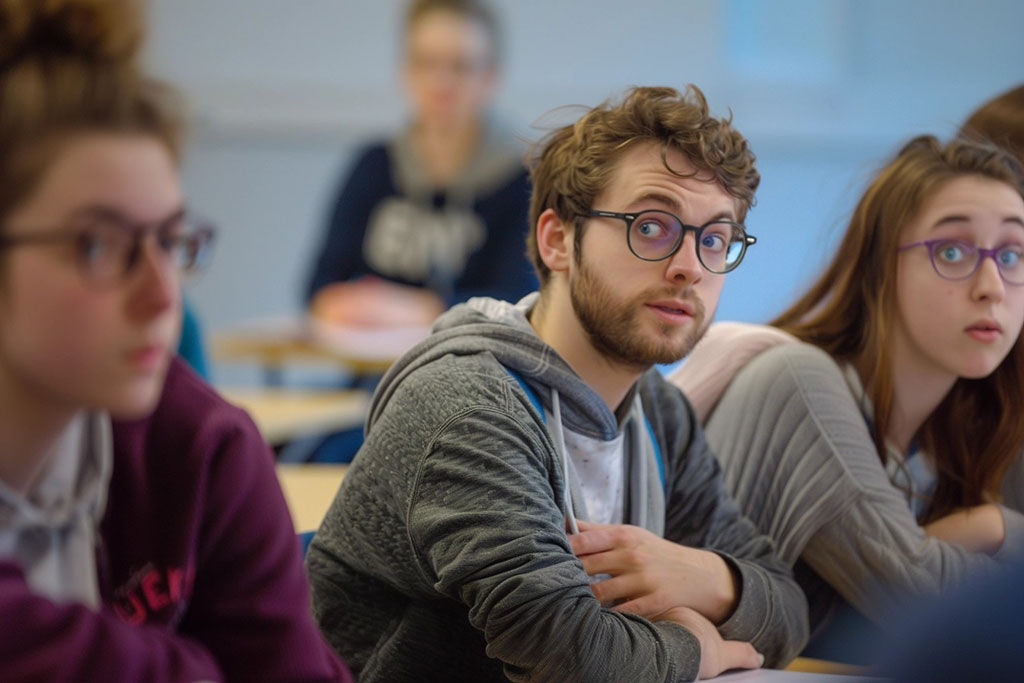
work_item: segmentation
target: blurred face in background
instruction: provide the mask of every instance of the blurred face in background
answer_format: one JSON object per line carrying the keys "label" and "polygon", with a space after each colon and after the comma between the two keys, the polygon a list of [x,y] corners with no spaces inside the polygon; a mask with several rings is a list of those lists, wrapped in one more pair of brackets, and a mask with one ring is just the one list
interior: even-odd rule
{"label": "blurred face in background", "polygon": [[404,81],[415,112],[417,123],[432,127],[458,127],[470,125],[477,121],[490,101],[496,82],[494,46],[486,27],[476,20],[443,9],[425,13],[408,29]]}
{"label": "blurred face in background", "polygon": [[[143,135],[95,133],[77,136],[64,143],[30,195],[2,220],[2,235],[23,241],[0,252],[0,391],[54,410],[70,412],[85,409],[104,410],[126,418],[143,416],[155,407],[178,338],[181,313],[179,270],[161,243],[176,236],[183,201],[175,163],[164,143]],[[128,264],[126,242],[97,239],[104,229],[108,234],[144,234],[131,267],[98,268],[104,263]]]}

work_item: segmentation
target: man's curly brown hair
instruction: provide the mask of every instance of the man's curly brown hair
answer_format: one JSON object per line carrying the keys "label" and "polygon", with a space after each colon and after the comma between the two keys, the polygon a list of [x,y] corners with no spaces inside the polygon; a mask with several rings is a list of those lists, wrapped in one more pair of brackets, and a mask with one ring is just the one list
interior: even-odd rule
{"label": "man's curly brown hair", "polygon": [[[680,177],[701,174],[721,184],[728,193],[737,199],[738,219],[742,221],[752,204],[761,177],[755,167],[755,158],[746,140],[731,124],[731,118],[716,118],[710,115],[706,100],[699,88],[690,84],[684,93],[668,87],[632,87],[619,104],[609,100],[592,109],[574,123],[555,130],[535,145],[531,163],[533,190],[530,211],[531,228],[528,239],[528,253],[544,288],[552,274],[540,257],[537,241],[537,221],[542,212],[550,208],[565,222],[572,221],[591,210],[594,200],[606,187],[624,148],[638,141],[650,141],[662,144],[662,159],[668,171]],[[682,153],[696,169],[696,173],[685,174],[672,169],[667,162],[668,149],[675,149]],[[583,223],[577,220],[575,238],[578,255]]]}

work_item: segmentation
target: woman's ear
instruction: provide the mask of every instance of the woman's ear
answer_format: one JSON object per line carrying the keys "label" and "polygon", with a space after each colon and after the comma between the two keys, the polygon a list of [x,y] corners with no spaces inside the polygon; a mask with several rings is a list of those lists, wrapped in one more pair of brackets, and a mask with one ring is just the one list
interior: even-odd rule
{"label": "woman's ear", "polygon": [[553,209],[547,208],[537,219],[537,243],[540,256],[545,265],[553,272],[562,272],[567,271],[572,258],[574,224],[570,222],[563,222]]}

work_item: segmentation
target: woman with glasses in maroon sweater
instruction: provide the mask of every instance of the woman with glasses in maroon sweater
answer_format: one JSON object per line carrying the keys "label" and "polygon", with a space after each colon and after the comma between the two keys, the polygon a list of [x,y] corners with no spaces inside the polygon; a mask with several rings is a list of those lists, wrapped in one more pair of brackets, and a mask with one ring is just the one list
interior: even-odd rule
{"label": "woman with glasses in maroon sweater", "polygon": [[352,680],[319,635],[309,613],[309,597],[296,539],[267,448],[246,414],[224,402],[173,354],[181,321],[180,277],[203,263],[214,233],[187,212],[178,178],[179,122],[170,92],[141,73],[136,62],[141,30],[135,6],[126,0],[0,1],[0,329],[0,657],[0,679],[61,681]]}

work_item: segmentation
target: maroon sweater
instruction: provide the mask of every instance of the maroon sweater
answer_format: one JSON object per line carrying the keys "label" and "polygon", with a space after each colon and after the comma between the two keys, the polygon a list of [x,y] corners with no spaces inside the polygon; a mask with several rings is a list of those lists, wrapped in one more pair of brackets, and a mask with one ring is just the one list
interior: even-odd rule
{"label": "maroon sweater", "polygon": [[156,412],[143,420],[113,423],[114,465],[97,558],[102,607],[98,613],[78,604],[56,604],[30,591],[18,565],[0,560],[0,680],[93,681],[352,681],[351,676],[322,639],[310,614],[308,585],[303,572],[298,542],[273,467],[272,455],[246,413],[227,403],[179,360],[173,362]]}

